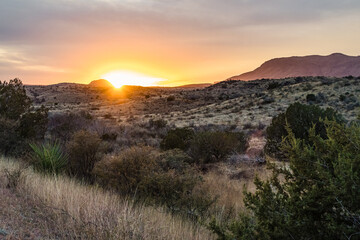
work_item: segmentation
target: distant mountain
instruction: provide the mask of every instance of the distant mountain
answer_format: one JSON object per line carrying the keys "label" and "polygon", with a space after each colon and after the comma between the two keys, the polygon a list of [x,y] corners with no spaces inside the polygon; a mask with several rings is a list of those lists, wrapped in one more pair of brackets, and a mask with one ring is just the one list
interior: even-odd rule
{"label": "distant mountain", "polygon": [[176,88],[203,88],[213,85],[210,83],[201,83],[197,84],[190,84],[173,87]]}
{"label": "distant mountain", "polygon": [[267,61],[253,71],[249,72],[229,78],[228,80],[253,80],[265,78],[273,79],[277,79],[289,77],[306,76],[316,76],[339,77],[350,76],[348,75],[356,76],[360,76],[360,56],[349,56],[339,53],[335,53],[327,56],[312,55],[310,56],[277,58]]}
{"label": "distant mountain", "polygon": [[90,87],[105,88],[114,88],[114,86],[108,81],[104,79],[98,79],[100,80],[95,80],[91,82],[88,84]]}

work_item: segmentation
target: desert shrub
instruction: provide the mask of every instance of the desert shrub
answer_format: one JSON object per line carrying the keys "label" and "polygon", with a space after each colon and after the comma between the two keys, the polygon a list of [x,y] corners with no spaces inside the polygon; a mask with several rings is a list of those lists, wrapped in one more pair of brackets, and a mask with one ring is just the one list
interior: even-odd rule
{"label": "desert shrub", "polygon": [[0,82],[0,114],[1,118],[0,123],[0,137],[1,135],[0,153],[7,155],[20,155],[24,151],[28,150],[28,146],[27,142],[35,140],[42,140],[46,131],[48,111],[45,107],[43,107],[36,109],[31,105],[32,103],[30,99],[26,94],[26,91],[20,79],[14,79],[7,82]]}
{"label": "desert shrub", "polygon": [[43,144],[30,144],[31,149],[34,151],[30,153],[31,160],[32,160],[36,169],[42,172],[50,174],[58,174],[65,170],[68,160],[67,156],[62,150],[61,145],[57,142],[52,143],[48,142]]}
{"label": "desert shrub", "polygon": [[253,124],[248,122],[249,123],[245,123],[243,126],[244,131],[245,130],[249,129],[253,129],[254,128]]}
{"label": "desert shrub", "polygon": [[273,82],[269,83],[269,84],[267,88],[269,90],[275,89],[281,87],[281,86],[282,85],[277,82]]}
{"label": "desert shrub", "polygon": [[73,134],[77,131],[88,128],[91,124],[92,122],[92,118],[85,112],[80,112],[76,113],[62,113],[54,114],[49,117],[48,129],[52,137],[64,141],[64,142],[69,141]]}
{"label": "desert shrub", "polygon": [[21,139],[17,131],[18,126],[16,122],[12,120],[0,117],[0,149],[2,154],[7,155],[14,152],[18,146],[19,140]]}
{"label": "desert shrub", "polygon": [[147,181],[156,169],[156,163],[155,156],[153,156],[153,150],[149,147],[132,147],[115,156],[107,156],[97,163],[93,172],[97,181],[102,185],[114,189],[123,194],[132,194],[136,193],[142,195],[145,191]]}
{"label": "desert shrub", "polygon": [[91,173],[93,169],[96,162],[100,160],[101,156],[102,148],[102,143],[100,137],[95,133],[90,132],[85,130],[80,130],[74,134],[66,146],[67,151],[69,156],[69,173],[74,176],[88,181],[92,181],[92,177]]}
{"label": "desert shrub", "polygon": [[166,121],[162,119],[158,119],[156,120],[150,119],[149,122],[149,126],[157,129],[165,128],[167,124],[167,122]]}
{"label": "desert shrub", "polygon": [[3,171],[5,175],[5,177],[7,181],[6,188],[8,188],[12,190],[16,190],[22,178],[22,175],[28,166],[27,164],[22,164],[17,168],[4,168]]}
{"label": "desert shrub", "polygon": [[[182,153],[177,152],[174,158],[170,160],[170,153],[160,155],[153,149],[149,147],[140,147],[136,146],[125,150],[118,155],[107,156],[97,163],[93,171],[97,182],[101,185],[108,188],[114,189],[121,194],[130,195],[139,201],[144,202],[148,204],[165,205],[170,212],[185,216],[195,220],[204,215],[207,210],[215,200],[203,190],[196,188],[201,185],[201,179],[195,171],[188,167],[186,155]],[[178,161],[175,165],[174,161]]]}
{"label": "desert shrub", "polygon": [[167,134],[163,139],[161,142],[160,147],[165,150],[170,149],[178,148],[179,149],[186,150],[189,146],[190,141],[194,135],[194,131],[192,129],[188,128],[177,128],[175,129],[169,130]]}
{"label": "desert shrub", "polygon": [[175,100],[175,96],[172,95],[167,97],[167,102],[174,101]]}
{"label": "desert shrub", "polygon": [[105,141],[115,141],[117,138],[118,134],[114,132],[107,132],[101,135],[101,139]]}
{"label": "desert shrub", "polygon": [[295,79],[295,83],[300,83],[306,80],[302,77],[296,77]]}
{"label": "desert shrub", "polygon": [[190,146],[189,153],[197,163],[212,163],[222,161],[224,161],[230,153],[235,151],[242,152],[246,149],[246,145],[247,141],[244,133],[240,132],[232,133],[234,132],[226,132],[216,131],[214,132],[208,131],[197,133],[190,142]]}
{"label": "desert shrub", "polygon": [[105,118],[103,119],[112,119],[113,118],[111,114],[110,113],[106,113],[103,117]]}
{"label": "desert shrub", "polygon": [[190,156],[183,151],[179,149],[172,149],[174,150],[169,150],[163,153],[158,156],[157,161],[160,167],[165,171],[175,170],[179,172],[181,172],[188,168],[190,163],[191,165],[194,161]]}
{"label": "desert shrub", "polygon": [[354,76],[351,75],[343,77],[350,80],[356,78]]}
{"label": "desert shrub", "polygon": [[317,99],[315,95],[313,94],[307,94],[306,99],[307,102],[315,102]]}
{"label": "desert shrub", "polygon": [[[221,93],[218,97],[219,100],[228,100],[229,98],[229,96],[225,93]],[[227,85],[222,85],[225,86],[227,87]]]}
{"label": "desert shrub", "polygon": [[305,140],[297,138],[290,130],[282,149],[289,159],[289,166],[280,167],[272,166],[273,176],[268,180],[262,181],[258,179],[255,180],[256,189],[255,193],[246,193],[244,200],[245,206],[249,210],[248,214],[244,213],[237,221],[222,226],[213,221],[210,227],[221,239],[358,239],[360,228],[360,190],[357,186],[360,182],[360,137],[360,128],[358,124],[347,127],[334,121],[325,121],[326,138],[318,135],[314,126],[309,132],[309,136],[314,144],[308,144]]}
{"label": "desert shrub", "polygon": [[274,102],[275,100],[273,97],[269,96],[265,96],[261,99],[263,99],[262,102],[262,104],[269,104]]}
{"label": "desert shrub", "polygon": [[280,159],[284,159],[284,156],[280,150],[280,146],[283,138],[287,136],[286,125],[288,124],[294,133],[297,138],[303,139],[308,143],[308,130],[316,123],[316,133],[321,135],[322,137],[326,137],[326,132],[325,125],[319,120],[326,118],[330,120],[335,120],[339,122],[343,121],[341,116],[332,109],[331,108],[323,109],[315,105],[305,105],[298,103],[294,103],[289,106],[285,112],[280,114],[272,119],[272,123],[270,125],[266,130],[267,138],[267,142],[265,146],[265,153],[273,157]]}
{"label": "desert shrub", "polygon": [[146,191],[147,196],[151,196],[153,202],[159,203],[167,207],[171,213],[181,215],[195,221],[199,220],[206,215],[210,207],[217,199],[212,196],[210,196],[206,189],[205,190],[201,184],[201,178],[192,170],[188,169],[187,171],[180,173],[174,170],[172,170],[165,172],[155,172],[148,180]]}
{"label": "desert shrub", "polygon": [[340,101],[345,101],[346,97],[345,95],[340,95],[339,98]]}
{"label": "desert shrub", "polygon": [[306,83],[303,87],[303,91],[309,91],[313,89],[313,87],[310,83]]}
{"label": "desert shrub", "polygon": [[48,109],[46,109],[43,105],[42,107],[27,113],[27,114],[23,115],[21,119],[20,118],[19,132],[21,137],[29,139],[39,140],[43,139],[45,134],[47,130],[48,118]]}

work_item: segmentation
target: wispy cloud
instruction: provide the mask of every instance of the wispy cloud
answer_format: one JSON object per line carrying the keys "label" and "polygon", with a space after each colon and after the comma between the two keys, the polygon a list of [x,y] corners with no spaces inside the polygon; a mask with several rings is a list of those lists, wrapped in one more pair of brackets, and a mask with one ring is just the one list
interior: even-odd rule
{"label": "wispy cloud", "polygon": [[[211,74],[216,77],[239,73],[269,57],[276,57],[276,54],[319,53],[343,50],[354,54],[360,50],[356,41],[360,40],[360,33],[356,30],[360,25],[360,1],[356,0],[271,0],[158,0],[4,0],[0,0],[0,46],[4,49],[12,49],[5,51],[0,49],[0,66],[7,66],[9,72],[12,68],[14,72],[31,71],[35,77],[36,71],[58,73],[57,78],[52,75],[53,82],[63,78],[67,72],[77,72],[76,67],[84,71],[88,60],[101,58],[105,61],[131,59],[144,62],[151,56],[165,67],[173,68],[173,72],[182,71],[184,77],[207,77]],[[212,65],[217,72],[210,72],[209,68],[199,69],[203,65]],[[340,35],[344,36],[343,40],[328,40]],[[227,65],[220,68],[215,64]],[[72,76],[75,81],[80,75]],[[343,26],[338,29],[333,26]],[[306,47],[309,42],[312,46]]]}
{"label": "wispy cloud", "polygon": [[3,48],[0,48],[0,67],[10,67],[16,70],[33,71],[49,72],[53,72],[62,73],[67,71],[68,70],[58,68],[56,67],[38,64],[34,64],[32,60],[27,58],[28,57],[23,56],[19,53],[14,51],[10,51]]}

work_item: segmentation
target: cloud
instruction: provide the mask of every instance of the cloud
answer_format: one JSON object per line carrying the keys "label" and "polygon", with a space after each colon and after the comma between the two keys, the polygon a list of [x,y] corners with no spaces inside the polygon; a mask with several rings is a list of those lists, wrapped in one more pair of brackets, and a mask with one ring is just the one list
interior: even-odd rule
{"label": "cloud", "polygon": [[81,0],[74,1],[64,0],[53,1],[45,0],[1,0],[0,5],[0,41],[14,43],[43,42],[47,43],[81,39],[99,33],[105,34],[111,32],[119,36],[123,36],[138,29],[143,31],[162,30],[181,33],[196,32],[200,35],[215,29],[238,29],[244,27],[263,25],[293,24],[337,17],[342,14],[357,14],[360,7],[360,2],[356,0],[345,0],[341,1],[329,0],[319,0],[315,1],[303,0],[292,1],[284,0],[227,0],[223,1],[217,0],[199,0],[195,1],[185,0],[169,0],[165,1],[155,0],[122,1],[98,0],[87,1]]}
{"label": "cloud", "polygon": [[[177,58],[181,56],[183,61],[208,61],[213,58],[220,63],[227,64],[236,54],[240,59],[242,54],[253,51],[255,58],[257,49],[263,49],[264,53],[285,48],[290,41],[289,49],[300,42],[299,35],[304,32],[315,37],[319,44],[333,35],[350,33],[349,18],[354,22],[360,22],[360,0],[271,0],[113,0],[0,0],[0,47],[12,50],[4,57],[0,54],[0,65],[4,65],[17,71],[28,71],[57,72],[72,71],[81,65],[81,59],[101,57],[107,59],[126,56],[136,58],[142,54],[149,55],[178,64]],[[332,29],[334,21],[345,27],[339,29]],[[325,29],[327,34],[319,37],[315,34]],[[199,63],[189,63],[189,69]],[[354,38],[359,39],[359,33],[354,33]],[[359,49],[354,46],[352,51]]]}

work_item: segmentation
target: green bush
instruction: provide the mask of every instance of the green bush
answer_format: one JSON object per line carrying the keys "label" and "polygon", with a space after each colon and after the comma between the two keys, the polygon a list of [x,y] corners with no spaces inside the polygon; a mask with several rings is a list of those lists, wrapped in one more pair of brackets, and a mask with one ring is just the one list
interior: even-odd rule
{"label": "green bush", "polygon": [[26,95],[26,91],[20,79],[14,78],[16,79],[11,80],[8,82],[5,81],[3,82],[0,81],[0,116],[7,119],[16,120],[20,119],[23,114],[27,112],[31,106],[31,102],[30,98]]}
{"label": "green bush", "polygon": [[48,118],[47,119],[48,113],[48,109],[46,109],[43,105],[41,108],[35,109],[34,110],[23,115],[20,120],[19,133],[22,138],[37,140],[39,140],[43,139],[45,134],[47,130]]}
{"label": "green bush", "polygon": [[277,82],[273,82],[269,83],[269,84],[267,88],[269,90],[275,89],[281,87],[281,86],[282,85]]}
{"label": "green bush", "polygon": [[190,163],[191,164],[195,162],[194,161],[191,157],[181,150],[179,149],[172,149],[174,150],[169,150],[165,152],[164,152],[157,157],[157,162],[159,165],[164,171],[175,170],[178,172],[181,172],[188,168]]}
{"label": "green bush", "polygon": [[101,157],[102,147],[102,143],[100,137],[95,133],[89,132],[84,130],[80,130],[74,134],[66,146],[67,151],[69,155],[69,170],[70,174],[77,177],[88,181],[92,181],[92,175],[91,173],[94,167],[95,163],[99,161]]}
{"label": "green bush", "polygon": [[339,98],[340,101],[345,101],[346,100],[346,96],[344,95],[340,95]]}
{"label": "green bush", "polygon": [[20,139],[21,139],[17,131],[18,126],[16,122],[12,120],[0,117],[0,150],[1,154],[8,155],[8,154],[16,152],[16,150],[19,146],[24,144],[19,144]]}
{"label": "green bush", "polygon": [[50,143],[48,142],[40,145],[34,144],[30,144],[31,149],[34,151],[29,154],[33,162],[36,169],[42,172],[50,174],[58,174],[64,171],[66,167],[68,160],[67,155],[63,153],[61,146],[58,142]]}
{"label": "green bush", "polygon": [[360,190],[358,186],[360,182],[360,128],[358,124],[347,127],[334,121],[325,121],[326,137],[317,134],[314,126],[309,132],[309,137],[314,144],[308,144],[305,140],[297,138],[290,130],[289,135],[283,145],[284,152],[289,159],[289,166],[280,167],[272,166],[273,176],[268,180],[263,181],[255,179],[256,193],[246,192],[244,200],[245,206],[251,212],[242,214],[241,218],[231,223],[222,226],[213,221],[210,228],[218,235],[219,239],[358,239],[360,230]]}
{"label": "green bush", "polygon": [[324,110],[319,107],[315,105],[305,105],[298,103],[294,103],[289,106],[285,112],[280,114],[272,119],[272,123],[270,125],[266,130],[267,138],[267,142],[265,146],[265,153],[273,157],[280,159],[284,159],[284,156],[280,150],[280,146],[283,139],[287,134],[286,125],[288,124],[297,138],[304,139],[307,143],[309,140],[308,135],[308,130],[316,123],[316,133],[321,135],[322,137],[326,137],[326,132],[325,125],[319,120],[326,118],[330,120],[336,120],[338,123],[343,121],[340,115],[336,113],[333,109],[329,108]]}
{"label": "green bush", "polygon": [[190,143],[190,147],[189,151],[190,155],[195,161],[197,163],[213,163],[225,160],[228,155],[232,152],[242,152],[246,150],[247,140],[245,134],[241,132],[235,132],[237,133],[229,132],[222,132],[218,131],[214,132],[206,131],[197,133],[193,138]]}
{"label": "green bush", "polygon": [[315,95],[313,94],[307,94],[306,99],[307,102],[315,102],[317,99]]}
{"label": "green bush", "polygon": [[170,102],[175,100],[175,96],[172,95],[167,97],[167,102]]}
{"label": "green bush", "polygon": [[167,123],[166,121],[162,119],[158,119],[156,120],[150,119],[149,122],[149,126],[154,128],[157,129],[161,129],[166,127]]}
{"label": "green bush", "polygon": [[42,140],[46,131],[47,123],[48,109],[42,106],[41,108],[36,109],[32,107],[30,98],[26,95],[26,91],[20,79],[14,79],[7,82],[0,82],[0,149],[0,153],[6,155],[20,155],[29,148],[28,142]]}
{"label": "green bush", "polygon": [[194,136],[194,132],[192,129],[188,128],[177,128],[175,129],[169,130],[167,134],[163,139],[160,144],[160,147],[165,150],[174,149],[176,148],[184,150],[188,149],[190,141],[193,137]]}
{"label": "green bush", "polygon": [[180,173],[175,170],[171,170],[166,172],[157,172],[149,178],[145,194],[151,197],[152,202],[166,206],[170,211],[171,213],[184,216],[194,221],[196,221],[207,215],[209,209],[216,200],[213,196],[211,196],[201,183],[201,179],[197,173],[190,169],[188,169]]}

